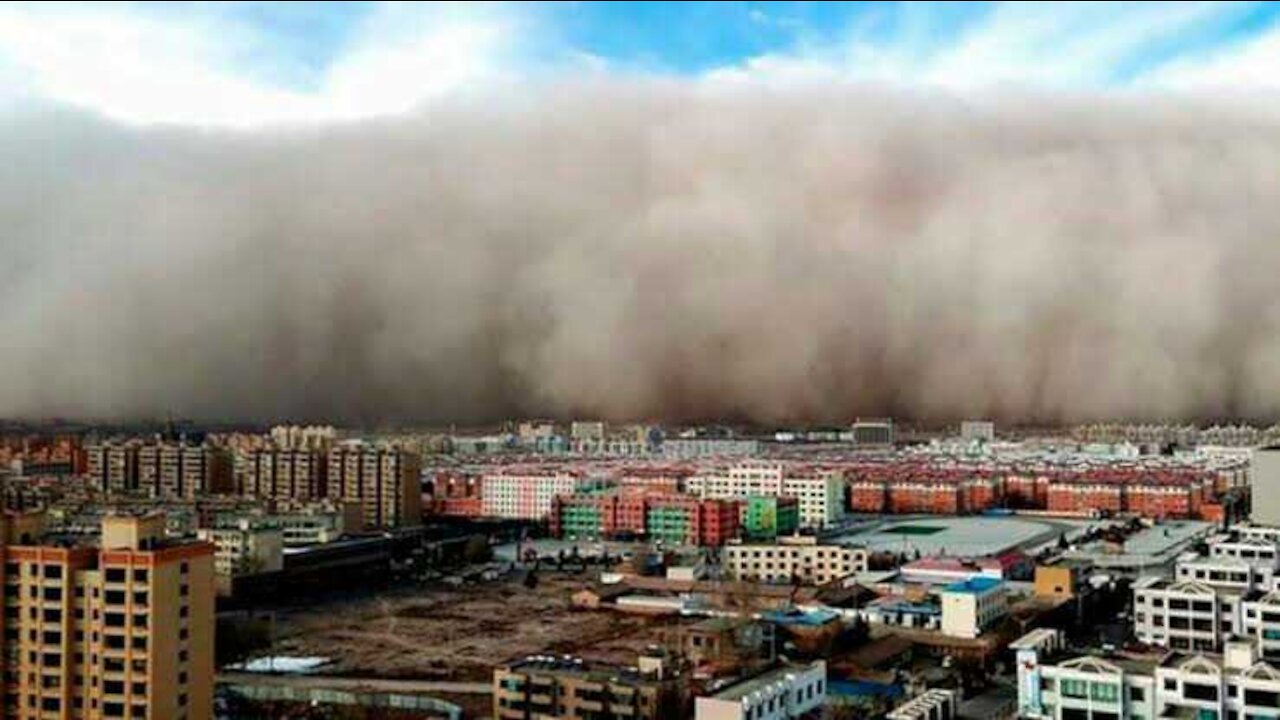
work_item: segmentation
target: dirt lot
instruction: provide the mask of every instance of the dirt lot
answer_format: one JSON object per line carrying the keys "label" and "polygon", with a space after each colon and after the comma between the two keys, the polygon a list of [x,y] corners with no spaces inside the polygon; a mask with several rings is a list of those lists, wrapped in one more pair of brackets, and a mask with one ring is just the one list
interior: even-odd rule
{"label": "dirt lot", "polygon": [[581,579],[542,576],[536,589],[530,590],[518,583],[502,581],[462,587],[428,587],[382,594],[377,597],[337,603],[328,603],[282,613],[277,617],[272,654],[329,657],[334,661],[323,670],[326,674],[391,678],[488,681],[494,664],[532,653],[573,654],[591,660],[634,664],[638,650],[656,641],[656,629],[665,621],[601,611],[581,611],[570,609],[570,593],[581,586]]}

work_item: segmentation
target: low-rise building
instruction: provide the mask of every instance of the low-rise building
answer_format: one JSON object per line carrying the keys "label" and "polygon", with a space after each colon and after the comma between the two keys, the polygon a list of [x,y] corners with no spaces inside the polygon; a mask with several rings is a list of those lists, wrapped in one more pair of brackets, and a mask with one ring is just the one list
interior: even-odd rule
{"label": "low-rise building", "polygon": [[868,551],[864,548],[821,543],[813,536],[792,536],[780,538],[776,544],[756,544],[730,543],[723,548],[724,568],[731,576],[739,579],[772,583],[791,583],[798,579],[802,583],[819,585],[866,572],[868,568]]}
{"label": "low-rise building", "polygon": [[1088,575],[1092,565],[1088,560],[1062,559],[1050,564],[1037,566],[1034,575],[1034,594],[1038,597],[1060,600],[1070,600],[1078,597],[1086,591]]}
{"label": "low-rise building", "polygon": [[900,705],[885,716],[885,720],[951,720],[956,717],[957,705],[956,691],[944,689],[930,689]]}
{"label": "low-rise building", "polygon": [[642,655],[637,667],[620,667],[588,664],[578,659],[559,656],[531,656],[495,669],[493,679],[493,717],[499,720],[525,720],[532,718],[547,720],[592,717],[623,717],[638,720],[660,720],[685,716],[688,696],[687,678],[679,668],[671,668],[670,658]]}
{"label": "low-rise building", "polygon": [[197,535],[200,540],[212,543],[215,548],[214,568],[219,582],[219,591],[229,593],[231,585],[230,580],[235,576],[278,571],[283,567],[283,537],[278,522],[272,517],[242,517],[231,521],[220,522],[215,527],[198,529]]}
{"label": "low-rise building", "polygon": [[1258,658],[1252,642],[1230,642],[1223,655],[1168,653],[1144,656],[1085,656],[1062,660],[1033,649],[1018,649],[1018,680],[1020,717],[1042,720],[1068,720],[1100,718],[1119,720],[1149,720],[1153,718],[1274,718],[1280,705],[1280,669]]}
{"label": "low-rise building", "polygon": [[711,695],[697,697],[695,704],[695,720],[786,720],[803,717],[823,707],[826,695],[826,663],[820,660],[807,665],[785,665],[730,686]]}
{"label": "low-rise building", "polygon": [[940,592],[942,613],[941,629],[944,634],[957,637],[976,638],[1008,614],[1008,601],[1003,581],[990,578],[974,578],[969,580],[948,585]]}

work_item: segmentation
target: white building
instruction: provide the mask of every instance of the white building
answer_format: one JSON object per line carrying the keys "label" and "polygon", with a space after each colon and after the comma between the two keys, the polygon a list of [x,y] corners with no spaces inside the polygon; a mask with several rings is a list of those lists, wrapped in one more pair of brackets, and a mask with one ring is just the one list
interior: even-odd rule
{"label": "white building", "polygon": [[561,494],[572,494],[591,484],[578,473],[564,470],[505,468],[483,475],[481,487],[482,509],[484,515],[490,517],[541,520],[550,513],[553,498]]}
{"label": "white building", "polygon": [[885,720],[951,720],[956,717],[957,707],[956,691],[943,689],[930,689],[899,706],[885,716]]}
{"label": "white building", "polygon": [[762,461],[745,461],[723,470],[700,473],[688,479],[686,486],[688,491],[703,498],[731,499],[755,496],[788,496],[797,498],[800,526],[818,528],[831,526],[844,516],[845,477],[840,471],[803,469],[791,470],[781,463]]}
{"label": "white building", "polygon": [[710,696],[699,696],[695,702],[695,720],[787,720],[801,717],[824,706],[826,692],[826,666],[824,661],[818,660],[807,666],[785,666],[733,685]]}
{"label": "white building", "polygon": [[1251,642],[1231,642],[1223,656],[1167,654],[1161,657],[1121,658],[1087,656],[1054,663],[1045,662],[1045,657],[1019,649],[1019,695],[1020,717],[1047,720],[1107,719],[1122,720],[1151,720],[1155,718],[1206,718],[1247,720],[1253,718],[1275,718],[1280,707],[1280,670],[1258,658]]}
{"label": "white building", "polygon": [[1241,524],[1233,526],[1232,529],[1240,538],[1245,539],[1261,540],[1270,542],[1274,544],[1280,544],[1280,526],[1270,525],[1260,525],[1259,524]]}
{"label": "white building", "polygon": [[725,569],[733,578],[774,583],[789,583],[796,577],[803,583],[819,585],[868,571],[868,551],[864,548],[819,544],[814,536],[780,537],[777,544],[744,544],[732,542],[722,548]]}
{"label": "white building", "polygon": [[1262,656],[1269,659],[1280,659],[1280,591],[1263,592],[1258,590],[1244,592],[1215,588],[1200,582],[1180,582],[1161,579],[1145,579],[1134,586],[1134,634],[1143,642],[1177,650],[1216,651],[1236,638],[1246,638],[1256,642]]}
{"label": "white building", "polygon": [[[1134,631],[1141,642],[1175,649],[1212,652],[1218,648],[1224,629],[1234,625],[1230,616],[1240,608],[1233,606],[1231,611],[1224,610],[1217,590],[1203,583],[1171,581],[1163,578],[1145,578],[1134,585]],[[1238,602],[1239,596],[1222,591],[1224,598],[1230,597],[1229,603]]]}
{"label": "white building", "polygon": [[1268,568],[1274,571],[1278,566],[1278,561],[1280,554],[1275,540],[1258,537],[1244,537],[1236,539],[1214,539],[1209,542],[1209,556],[1213,558],[1229,558],[1243,560],[1255,566]]}
{"label": "white building", "polygon": [[1274,569],[1254,564],[1244,559],[1225,557],[1190,557],[1179,559],[1175,566],[1175,577],[1178,582],[1195,582],[1218,589],[1231,590],[1243,593],[1253,590],[1269,591],[1276,588],[1277,574]]}
{"label": "white building", "polygon": [[1008,601],[1003,581],[980,577],[946,586],[940,594],[942,610],[942,632],[947,635],[968,638],[976,638],[1005,616],[1008,612]]}

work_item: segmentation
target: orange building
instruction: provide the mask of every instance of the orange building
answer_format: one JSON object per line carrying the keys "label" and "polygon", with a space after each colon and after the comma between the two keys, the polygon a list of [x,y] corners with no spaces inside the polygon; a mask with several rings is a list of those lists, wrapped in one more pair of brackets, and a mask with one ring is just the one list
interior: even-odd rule
{"label": "orange building", "polygon": [[1128,512],[1145,517],[1158,518],[1191,518],[1200,516],[1203,489],[1199,485],[1183,484],[1172,484],[1153,481],[1125,486],[1126,508]]}
{"label": "orange building", "polygon": [[204,720],[212,717],[214,617],[214,547],[204,542],[171,542],[165,539],[163,515],[104,518],[101,547],[39,545],[39,528],[32,516],[6,516],[3,525],[3,583],[6,598],[3,625],[3,717],[18,720],[135,718]]}
{"label": "orange building", "polygon": [[1060,480],[1049,484],[1047,508],[1051,512],[1092,514],[1097,513],[1117,514],[1124,508],[1122,486],[1111,483],[1095,482],[1089,483]]}
{"label": "orange building", "polygon": [[885,513],[887,502],[887,492],[886,483],[881,480],[858,480],[849,484],[850,496],[850,510],[857,513]]}

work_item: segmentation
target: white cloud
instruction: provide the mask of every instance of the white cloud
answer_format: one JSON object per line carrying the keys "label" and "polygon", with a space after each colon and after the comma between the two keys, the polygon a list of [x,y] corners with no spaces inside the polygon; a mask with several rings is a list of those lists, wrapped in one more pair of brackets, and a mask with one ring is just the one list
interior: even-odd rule
{"label": "white cloud", "polygon": [[1228,90],[1273,89],[1280,87],[1280,30],[1271,30],[1240,44],[1221,49],[1203,58],[1180,60],[1166,64],[1144,77],[1144,82],[1159,87],[1184,90]]}
{"label": "white cloud", "polygon": [[[771,78],[828,80],[844,79],[969,90],[995,86],[1022,86],[1040,88],[1094,88],[1112,83],[1128,63],[1138,62],[1188,36],[1221,28],[1249,10],[1254,3],[1210,2],[1166,3],[1008,3],[999,3],[985,13],[955,27],[936,27],[937,17],[910,5],[890,17],[876,13],[859,16],[839,43],[817,48],[807,45],[788,52],[772,52],[708,74],[715,79]],[[1188,58],[1188,67],[1196,67],[1197,58]]]}
{"label": "white cloud", "polygon": [[25,5],[0,6],[0,78],[16,77],[11,92],[21,96],[45,97],[83,107],[123,121],[245,126],[265,123],[357,118],[405,111],[431,98],[469,85],[497,70],[497,62],[509,38],[509,24],[491,11],[470,12],[455,7],[446,12],[390,4],[379,7],[358,29],[351,43],[330,65],[316,89],[308,91],[276,86],[258,78],[235,61],[256,46],[270,48],[271,38],[216,14],[173,16],[119,6],[76,5],[47,8]]}

